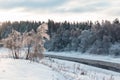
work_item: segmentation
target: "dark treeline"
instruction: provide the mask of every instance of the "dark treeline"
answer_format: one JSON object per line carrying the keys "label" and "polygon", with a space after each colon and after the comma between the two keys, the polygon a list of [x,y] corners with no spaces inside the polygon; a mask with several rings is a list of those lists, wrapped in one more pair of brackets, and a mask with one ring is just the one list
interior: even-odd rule
{"label": "dark treeline", "polygon": [[0,28],[0,39],[7,37],[10,32],[11,34],[12,29],[14,29],[22,33],[26,31],[28,32],[29,31],[33,29],[36,30],[39,25],[41,25],[41,22],[34,22],[24,21],[16,22],[18,21],[13,22],[7,21],[9,22],[5,22],[1,23]]}
{"label": "dark treeline", "polygon": [[[78,51],[84,53],[86,52],[94,54],[105,54],[120,55],[120,23],[118,19],[116,19],[112,22],[108,21],[102,21],[101,23],[97,21],[94,23],[90,21],[86,22],[81,22],[71,23],[66,21],[64,22],[55,22],[52,20],[48,20],[48,29],[49,27],[48,34],[49,34],[51,39],[48,41],[47,41],[45,45],[48,51]],[[12,28],[22,33],[24,33],[26,30],[27,32],[33,29],[36,30],[37,28],[42,22],[33,22],[25,21],[21,21],[19,22],[6,22],[2,23],[0,29],[0,37],[1,39],[7,37],[7,35],[11,32]]]}

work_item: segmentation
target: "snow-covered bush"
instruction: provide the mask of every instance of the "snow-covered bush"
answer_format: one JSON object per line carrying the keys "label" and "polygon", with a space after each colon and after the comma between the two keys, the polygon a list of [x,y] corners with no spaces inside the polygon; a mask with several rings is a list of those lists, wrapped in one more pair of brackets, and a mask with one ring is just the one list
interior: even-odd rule
{"label": "snow-covered bush", "polygon": [[81,50],[78,50],[84,52],[92,45],[96,38],[93,32],[89,30],[83,30],[81,33],[80,37],[79,35],[80,42],[79,47],[80,45],[79,49]]}
{"label": "snow-covered bush", "polygon": [[89,48],[88,52],[94,54],[103,54],[104,55],[109,54],[109,48],[111,44],[110,39],[108,36],[103,36],[103,40],[96,39],[98,40],[94,41],[93,45]]}
{"label": "snow-covered bush", "polygon": [[114,43],[116,44],[112,44],[109,50],[110,55],[112,55],[116,56],[120,55],[120,43]]}

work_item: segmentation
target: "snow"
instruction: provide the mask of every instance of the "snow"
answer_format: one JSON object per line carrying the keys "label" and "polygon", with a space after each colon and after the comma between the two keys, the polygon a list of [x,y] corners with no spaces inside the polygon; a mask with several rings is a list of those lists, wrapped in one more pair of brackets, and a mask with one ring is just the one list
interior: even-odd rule
{"label": "snow", "polygon": [[67,61],[55,59],[47,58],[41,61],[41,63],[42,63],[52,68],[54,68],[52,69],[62,74],[66,77],[66,80],[120,80],[120,73],[116,72],[103,69],[90,66],[82,64],[81,64],[74,62]]}
{"label": "snow", "polygon": [[120,73],[115,72],[98,68],[89,66],[86,65],[73,62],[61,60],[56,59],[52,59],[46,58],[41,61],[39,62],[41,63],[31,62],[27,60],[16,59],[6,58],[1,58],[0,61],[0,80],[120,80]]}
{"label": "snow", "polygon": [[[105,61],[109,62],[120,63],[120,57],[115,57],[111,55],[94,55],[87,53],[82,54],[81,52],[45,52],[45,54],[49,54],[56,55],[65,56],[72,57],[81,58],[95,60]],[[0,57],[10,57],[11,55],[11,51],[9,49],[5,48],[0,48]],[[22,56],[26,55],[24,54],[26,50],[27,49],[22,49],[21,52],[22,53],[21,56]]]}
{"label": "snow", "polygon": [[1,60],[0,58],[0,80],[53,80],[57,78],[58,77],[62,80],[62,79],[64,80],[64,77],[59,74],[58,73],[54,71],[50,68],[44,65],[38,63],[32,62],[25,60],[19,60],[6,58],[2,58]]}
{"label": "snow", "polygon": [[[10,54],[11,53],[9,49],[4,48],[0,48],[0,80],[120,80],[120,73],[103,69],[90,66],[74,62],[49,58],[45,58],[38,63],[27,60],[19,59],[15,59],[9,58]],[[116,62],[120,60],[119,58],[115,58],[108,56],[98,56],[86,54],[82,54],[78,52],[46,52],[46,54],[51,54],[67,56],[74,57],[79,57],[93,59],[104,60],[108,61],[110,60],[114,60]],[[23,53],[24,53],[24,50],[20,51]]]}

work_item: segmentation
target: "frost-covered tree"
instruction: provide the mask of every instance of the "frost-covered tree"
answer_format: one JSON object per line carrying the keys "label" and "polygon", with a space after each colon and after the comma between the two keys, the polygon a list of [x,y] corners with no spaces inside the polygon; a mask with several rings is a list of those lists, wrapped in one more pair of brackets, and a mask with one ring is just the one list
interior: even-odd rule
{"label": "frost-covered tree", "polygon": [[120,54],[120,43],[116,42],[117,43],[112,44],[110,48],[109,49],[109,53],[110,55],[119,56]]}
{"label": "frost-covered tree", "polygon": [[23,43],[24,47],[27,47],[26,59],[29,59],[31,49],[34,42],[34,38],[35,32],[36,31],[32,30],[29,32],[24,32],[23,35]]}
{"label": "frost-covered tree", "polygon": [[22,40],[20,32],[17,31],[12,29],[12,31],[8,36],[8,37],[2,40],[4,44],[5,47],[10,49],[12,52],[12,54],[13,58],[18,59],[20,54],[20,50],[22,46]]}
{"label": "frost-covered tree", "polygon": [[33,46],[33,51],[30,55],[30,59],[34,60],[41,59],[44,57],[43,53],[45,50],[44,46],[45,40],[45,39],[49,39],[49,35],[47,34],[48,26],[48,25],[44,23],[37,28],[37,33],[34,35],[33,36],[34,41]]}
{"label": "frost-covered tree", "polygon": [[84,52],[85,52],[89,49],[87,48],[90,48],[96,39],[95,34],[90,30],[83,30],[81,33],[81,34],[78,38],[80,42],[79,45],[79,49],[78,47],[79,51]]}

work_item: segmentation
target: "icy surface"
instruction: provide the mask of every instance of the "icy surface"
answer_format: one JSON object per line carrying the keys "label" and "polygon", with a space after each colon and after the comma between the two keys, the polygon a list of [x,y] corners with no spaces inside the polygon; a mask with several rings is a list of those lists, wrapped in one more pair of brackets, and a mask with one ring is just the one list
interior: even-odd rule
{"label": "icy surface", "polygon": [[62,56],[74,57],[79,58],[89,59],[96,60],[105,61],[109,62],[120,63],[120,57],[115,57],[111,55],[94,55],[87,53],[82,54],[81,52],[45,52],[45,54],[59,55]]}

